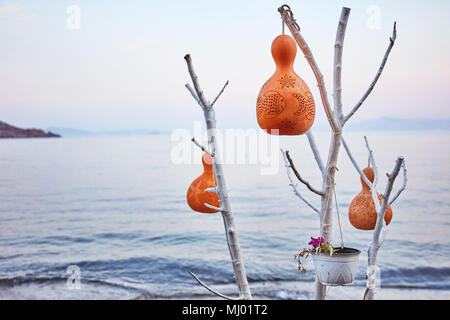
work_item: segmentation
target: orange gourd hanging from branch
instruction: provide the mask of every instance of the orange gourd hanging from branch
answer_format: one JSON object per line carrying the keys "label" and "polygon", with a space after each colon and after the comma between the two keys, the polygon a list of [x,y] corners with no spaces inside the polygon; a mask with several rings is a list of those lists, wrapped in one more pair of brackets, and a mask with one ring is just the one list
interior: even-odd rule
{"label": "orange gourd hanging from branch", "polygon": [[[375,227],[377,219],[377,214],[372,196],[371,191],[368,185],[360,178],[362,185],[362,189],[360,193],[354,197],[350,204],[349,209],[349,219],[351,223],[355,228],[363,230],[373,230]],[[374,178],[374,170],[370,167],[366,167],[363,171],[369,181],[373,182]],[[386,225],[388,225],[392,218],[392,208],[388,205],[384,218]],[[381,205],[382,199],[381,195],[377,193],[378,198]]]}
{"label": "orange gourd hanging from branch", "polygon": [[271,134],[278,134],[271,131],[275,129],[279,130],[279,135],[299,135],[305,133],[313,124],[315,116],[315,105],[313,97],[310,90],[306,84],[295,72],[293,68],[293,64],[297,50],[296,44],[290,36],[284,35],[280,35],[273,40],[271,51],[276,65],[276,70],[272,77],[264,84],[259,93],[257,100],[256,112],[259,126]]}
{"label": "orange gourd hanging from branch", "polygon": [[205,189],[210,188],[214,188],[216,185],[216,178],[213,172],[212,157],[205,152],[202,157],[202,162],[204,171],[200,176],[191,183],[187,192],[187,201],[192,210],[202,213],[214,213],[218,211],[207,207],[203,204],[206,203],[219,208],[219,200],[217,195],[213,192],[205,191]]}

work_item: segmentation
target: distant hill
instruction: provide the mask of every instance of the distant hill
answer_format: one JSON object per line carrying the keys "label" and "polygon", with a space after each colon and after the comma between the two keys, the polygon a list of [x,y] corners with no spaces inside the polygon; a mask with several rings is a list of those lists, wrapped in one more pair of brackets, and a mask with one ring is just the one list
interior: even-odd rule
{"label": "distant hill", "polygon": [[353,130],[386,131],[406,131],[429,130],[450,130],[450,119],[408,119],[396,118],[382,117],[375,120],[369,120],[358,122],[351,123],[351,119],[347,124],[349,130]]}
{"label": "distant hill", "polygon": [[89,131],[76,129],[70,128],[50,127],[46,129],[49,131],[54,132],[63,136],[76,136],[89,135],[93,134],[93,133]]}
{"label": "distant hill", "polygon": [[15,127],[4,122],[0,121],[0,138],[28,138],[51,137],[60,137],[60,135],[52,133],[53,132],[46,132],[40,129],[24,129],[16,127]]}
{"label": "distant hill", "polygon": [[161,132],[154,130],[139,129],[129,130],[122,130],[100,131],[90,131],[71,128],[59,127],[50,127],[46,129],[48,130],[60,134],[64,136],[82,136],[105,135],[150,135],[161,134]]}
{"label": "distant hill", "polygon": [[[399,118],[381,117],[381,118],[370,120],[356,121],[353,119],[346,123],[345,130],[352,131],[412,131],[435,130],[450,130],[450,119],[407,119]],[[329,130],[329,125],[323,122],[318,124],[312,129],[319,131]]]}
{"label": "distant hill", "polygon": [[[381,117],[381,118],[370,120],[357,121],[352,119],[346,124],[345,129],[349,131],[411,131],[434,130],[450,130],[450,119],[409,119],[399,118]],[[46,130],[65,136],[98,136],[127,135],[154,135],[171,133],[169,131],[162,131],[141,129],[127,130],[95,131],[90,131],[71,128],[59,127],[50,127]],[[313,127],[313,131],[328,131],[330,128],[328,124],[324,121],[320,122],[317,120]]]}

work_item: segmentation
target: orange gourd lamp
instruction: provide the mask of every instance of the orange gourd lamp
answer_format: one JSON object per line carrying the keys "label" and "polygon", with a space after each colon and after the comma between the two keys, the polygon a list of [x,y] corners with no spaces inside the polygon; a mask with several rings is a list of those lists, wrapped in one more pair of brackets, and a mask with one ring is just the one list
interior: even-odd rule
{"label": "orange gourd lamp", "polygon": [[306,84],[295,72],[293,68],[293,64],[297,51],[296,43],[289,35],[279,35],[274,39],[271,49],[272,55],[276,65],[276,71],[268,81],[264,84],[259,93],[256,107],[257,119],[259,126],[270,134],[289,135],[299,135],[304,133],[309,130],[314,121],[315,115],[315,103],[310,90]]}
{"label": "orange gourd lamp", "polygon": [[203,204],[206,203],[219,208],[219,200],[216,194],[217,193],[205,191],[205,189],[215,187],[215,177],[213,173],[212,157],[205,152],[202,157],[203,171],[202,175],[201,175],[192,182],[188,189],[187,194],[187,202],[191,209],[197,212],[204,213],[214,213],[218,211],[207,207]]}
{"label": "orange gourd lamp", "polygon": [[[372,196],[371,191],[368,185],[360,178],[362,186],[362,189],[360,193],[354,197],[350,204],[349,209],[349,219],[351,224],[356,228],[362,230],[373,230],[375,227],[377,219],[377,214]],[[366,167],[363,171],[369,181],[373,182],[374,178],[374,170],[370,167]],[[388,225],[392,218],[392,208],[388,205],[384,218],[386,225]],[[381,195],[377,193],[378,198],[381,205],[382,199]]]}

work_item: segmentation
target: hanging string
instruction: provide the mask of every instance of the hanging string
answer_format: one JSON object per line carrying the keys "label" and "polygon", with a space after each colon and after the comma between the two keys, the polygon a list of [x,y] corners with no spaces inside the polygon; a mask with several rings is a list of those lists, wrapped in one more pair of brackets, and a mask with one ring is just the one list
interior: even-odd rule
{"label": "hanging string", "polygon": [[288,5],[284,5],[278,8],[283,20],[287,19],[291,27],[293,27],[294,30],[299,31],[300,31],[300,27],[299,26],[294,18],[293,14],[289,6]]}
{"label": "hanging string", "polygon": [[[338,223],[339,227],[341,242],[341,248],[342,250],[344,248],[344,244],[342,230],[340,220],[340,216],[339,211],[337,198],[335,188],[334,176],[332,179],[330,175],[329,174],[328,179],[330,179],[331,187],[333,189],[333,193],[335,201],[336,211],[338,219]],[[326,201],[326,205],[325,208],[328,208],[329,202],[330,197],[327,197]],[[328,224],[323,223],[322,226],[322,237],[324,233],[324,227],[328,225]],[[337,171],[339,169],[334,165],[330,165],[328,169],[329,170],[334,167]],[[325,215],[322,220],[325,221]],[[326,210],[326,214],[328,214],[328,210]]]}
{"label": "hanging string", "polygon": [[285,33],[285,23],[283,17],[282,19],[282,32],[283,36]]}
{"label": "hanging string", "polygon": [[337,214],[339,228],[341,241],[341,249],[345,248],[344,247],[344,244],[341,225],[340,218],[340,216],[338,206],[337,198],[335,188],[335,182],[333,185],[333,190],[335,201],[336,210]]}

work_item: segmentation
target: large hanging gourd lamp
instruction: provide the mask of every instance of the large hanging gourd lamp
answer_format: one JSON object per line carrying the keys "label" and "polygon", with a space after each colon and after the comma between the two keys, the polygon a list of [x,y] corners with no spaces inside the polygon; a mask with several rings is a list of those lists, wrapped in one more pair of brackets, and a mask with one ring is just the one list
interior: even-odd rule
{"label": "large hanging gourd lamp", "polygon": [[187,194],[187,202],[191,209],[197,212],[204,213],[213,213],[217,212],[216,210],[206,207],[205,203],[219,208],[219,200],[217,195],[213,192],[205,191],[205,189],[210,188],[215,188],[217,180],[213,171],[213,162],[212,158],[208,153],[204,153],[202,157],[203,173],[197,178],[192,182],[188,189]]}
{"label": "large hanging gourd lamp", "polygon": [[276,37],[272,43],[271,52],[276,65],[276,71],[268,81],[264,84],[259,93],[256,107],[257,119],[259,126],[270,134],[289,135],[299,135],[304,133],[309,130],[314,121],[315,115],[315,103],[310,90],[306,84],[295,72],[293,68],[293,64],[297,51],[296,43],[290,36],[282,34]]}
{"label": "large hanging gourd lamp", "polygon": [[[362,191],[354,197],[350,204],[349,209],[349,219],[351,224],[356,228],[362,230],[373,230],[375,227],[377,219],[377,214],[371,191],[369,187],[361,177]],[[374,170],[370,167],[366,167],[363,171],[369,181],[373,182],[374,178]],[[387,226],[391,221],[393,212],[391,207],[389,206],[386,211],[384,219]],[[382,199],[381,195],[377,193],[378,198],[381,205]]]}

